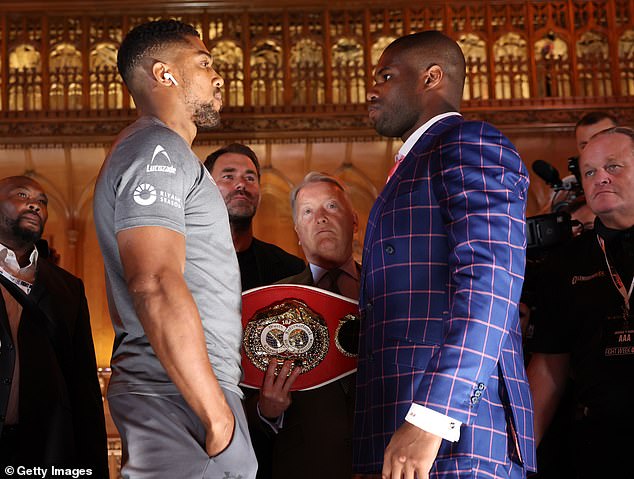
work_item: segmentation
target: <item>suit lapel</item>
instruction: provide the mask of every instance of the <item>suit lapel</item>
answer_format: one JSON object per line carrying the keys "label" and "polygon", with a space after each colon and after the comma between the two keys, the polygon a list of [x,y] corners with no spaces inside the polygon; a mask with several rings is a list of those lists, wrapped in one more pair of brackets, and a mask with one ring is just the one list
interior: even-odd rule
{"label": "suit lapel", "polygon": [[312,286],[314,286],[314,281],[310,267],[311,266],[307,264],[307,265],[306,269],[302,272],[298,278],[298,283],[301,284]]}
{"label": "suit lapel", "polygon": [[[12,378],[15,361],[15,349],[13,346],[13,341],[4,298],[0,291],[0,377],[5,378]],[[0,383],[0,416],[4,417],[7,409],[11,386],[5,382]],[[4,419],[0,419],[0,434],[1,434],[4,422]]]}
{"label": "suit lapel", "polygon": [[10,338],[10,328],[4,297],[0,291],[0,332],[3,327],[8,333]]}
{"label": "suit lapel", "polygon": [[412,169],[413,163],[417,161],[423,153],[432,149],[439,136],[449,129],[463,122],[463,117],[459,115],[452,115],[436,122],[423,134],[403,160],[383,189],[374,204],[370,213],[365,235],[363,259],[362,264],[369,264],[367,256],[369,253],[371,244],[375,241],[375,232],[387,200],[392,197],[401,180],[410,178],[408,174]]}
{"label": "suit lapel", "polygon": [[50,271],[45,259],[40,259],[38,262],[38,266],[34,283],[29,296],[32,301],[38,305],[45,300],[50,293],[49,289],[53,283],[50,279]]}
{"label": "suit lapel", "polygon": [[309,264],[307,264],[304,270],[297,274],[276,282],[275,284],[293,284],[306,285],[310,286],[314,285],[311,269]]}
{"label": "suit lapel", "polygon": [[53,266],[42,258],[38,263],[38,267],[34,284],[28,297],[31,306],[27,311],[27,317],[23,314],[23,319],[32,322],[45,332],[52,347],[58,357],[59,363],[63,370],[71,370],[72,358],[70,319],[66,313],[70,310],[59,311],[60,302],[53,299],[66,297],[68,293],[63,288],[63,284],[54,273]]}

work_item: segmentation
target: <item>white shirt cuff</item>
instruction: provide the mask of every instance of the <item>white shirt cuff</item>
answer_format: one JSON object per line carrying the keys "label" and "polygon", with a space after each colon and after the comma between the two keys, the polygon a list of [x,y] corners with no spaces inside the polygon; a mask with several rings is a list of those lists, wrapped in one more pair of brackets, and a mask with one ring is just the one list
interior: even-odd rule
{"label": "white shirt cuff", "polygon": [[277,434],[282,427],[283,427],[284,413],[277,417],[275,421],[272,421],[264,417],[261,412],[259,407],[259,403],[257,403],[257,411],[259,418],[273,430]]}
{"label": "white shirt cuff", "polygon": [[457,442],[460,437],[460,427],[462,423],[450,417],[415,403],[413,403],[410,408],[405,420],[423,430],[441,437],[446,440],[453,442]]}

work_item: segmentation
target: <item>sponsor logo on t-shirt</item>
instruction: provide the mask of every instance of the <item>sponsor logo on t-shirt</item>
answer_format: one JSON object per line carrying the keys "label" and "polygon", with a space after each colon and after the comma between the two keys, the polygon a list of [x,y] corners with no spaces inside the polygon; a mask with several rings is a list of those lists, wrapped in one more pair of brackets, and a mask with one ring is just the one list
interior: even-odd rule
{"label": "sponsor logo on t-shirt", "polygon": [[594,279],[603,277],[605,276],[605,272],[601,270],[593,274],[584,276],[583,275],[579,275],[573,276],[571,281],[572,285],[576,285],[578,283],[590,281]]}
{"label": "sponsor logo on t-shirt", "polygon": [[136,203],[142,206],[148,206],[153,204],[156,202],[164,204],[174,208],[181,209],[183,208],[182,200],[180,196],[177,195],[164,190],[158,189],[148,183],[138,184],[133,193],[133,198]]}
{"label": "sponsor logo on t-shirt", "polygon": [[151,205],[156,201],[157,197],[157,193],[155,188],[152,184],[144,183],[137,186],[134,191],[133,196],[134,201],[138,204],[142,206],[147,206]]}
{"label": "sponsor logo on t-shirt", "polygon": [[155,148],[150,164],[146,165],[146,172],[156,172],[172,174],[176,174],[176,168],[172,166],[172,163],[167,152],[163,146],[157,145]]}
{"label": "sponsor logo on t-shirt", "polygon": [[175,208],[182,209],[182,202],[180,197],[172,193],[167,192],[159,189],[158,194],[158,202],[163,203]]}

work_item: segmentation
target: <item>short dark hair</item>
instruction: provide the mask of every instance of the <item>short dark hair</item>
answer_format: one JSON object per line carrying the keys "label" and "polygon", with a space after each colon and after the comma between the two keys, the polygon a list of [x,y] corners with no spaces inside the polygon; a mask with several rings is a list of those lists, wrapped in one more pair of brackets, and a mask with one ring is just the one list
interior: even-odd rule
{"label": "short dark hair", "polygon": [[582,126],[587,126],[596,124],[606,119],[611,121],[615,127],[618,125],[617,119],[612,115],[606,112],[596,111],[584,114],[578,121],[575,126],[575,131]]}
{"label": "short dark hair", "polygon": [[161,20],[144,23],[137,26],[127,33],[119,48],[117,58],[117,66],[120,74],[127,87],[130,88],[131,73],[147,55],[153,55],[159,50],[170,44],[185,42],[188,36],[200,37],[196,29],[191,25],[172,19],[167,20]]}
{"label": "short dark hair", "polygon": [[256,169],[258,180],[259,183],[260,179],[260,165],[256,154],[251,148],[243,144],[237,143],[233,143],[216,150],[208,155],[204,163],[204,165],[211,174],[217,159],[222,155],[229,153],[239,154],[248,157],[253,163]]}

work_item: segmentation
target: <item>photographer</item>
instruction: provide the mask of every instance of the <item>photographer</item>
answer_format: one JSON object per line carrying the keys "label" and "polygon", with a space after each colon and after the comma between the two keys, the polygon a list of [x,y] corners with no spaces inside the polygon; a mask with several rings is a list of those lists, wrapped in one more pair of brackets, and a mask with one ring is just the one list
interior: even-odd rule
{"label": "photographer", "polygon": [[[579,172],[579,156],[568,158],[568,168],[571,174],[561,179],[557,170],[547,162],[540,160],[535,161],[533,168],[534,172],[548,184],[553,190],[550,204],[546,213],[567,213],[572,221],[572,232],[574,237],[582,232],[593,227],[595,215],[586,203],[581,184],[581,176]],[[588,112],[575,124],[575,138],[578,154],[580,155],[591,137],[600,132],[617,126],[616,119],[610,114],[603,112]],[[562,231],[562,236],[555,238],[550,238],[552,244],[561,242],[570,237]],[[532,219],[547,221],[547,218],[541,216],[529,218],[529,227]]]}
{"label": "photographer", "polygon": [[631,406],[634,380],[634,320],[630,311],[634,266],[634,131],[627,128],[616,127],[594,134],[582,151],[579,162],[581,177],[588,205],[596,216],[595,231],[585,232],[552,254],[544,270],[538,294],[544,298],[543,309],[536,319],[531,349],[534,353],[527,368],[535,405],[535,432],[538,443],[551,420],[564,390],[568,375],[574,379],[575,421],[573,426],[574,462],[568,469],[575,469],[576,477],[631,477],[634,469],[628,455],[634,448],[634,413]]}
{"label": "photographer", "polygon": [[580,155],[589,141],[589,139],[597,133],[604,130],[615,127],[618,125],[616,118],[608,113],[602,112],[589,112],[582,116],[575,126],[575,136],[578,153]]}
{"label": "photographer", "polygon": [[[580,156],[591,137],[604,130],[618,126],[616,118],[609,114],[604,112],[589,112],[580,119],[575,126],[575,136],[578,153]],[[569,210],[572,220],[580,224],[580,226],[574,226],[573,233],[575,236],[588,229],[592,229],[595,216],[585,201],[585,197],[577,198],[577,202],[572,202]],[[574,173],[578,184],[581,183],[578,167],[578,157],[569,159],[570,170]]]}
{"label": "photographer", "polygon": [[[545,305],[542,292],[544,277],[550,276],[548,262],[557,254],[556,250],[576,236],[594,228],[595,215],[587,204],[581,184],[581,175],[579,171],[579,156],[568,158],[568,168],[571,174],[561,179],[556,169],[546,162],[538,160],[533,165],[534,172],[552,188],[552,196],[547,213],[527,219],[528,242],[527,263],[521,309],[524,313],[522,320],[525,342],[525,356],[528,364],[533,348],[533,339],[535,324],[544,310],[548,310],[555,299],[549,299]],[[570,468],[573,456],[572,447],[572,432],[574,401],[572,380],[568,378],[556,411],[545,435],[537,450],[538,472],[534,479],[566,479],[574,476]],[[616,126],[615,118],[604,112],[591,112],[584,115],[575,126],[575,138],[579,155],[591,137],[598,132]]]}

